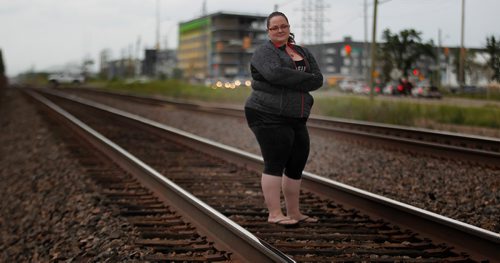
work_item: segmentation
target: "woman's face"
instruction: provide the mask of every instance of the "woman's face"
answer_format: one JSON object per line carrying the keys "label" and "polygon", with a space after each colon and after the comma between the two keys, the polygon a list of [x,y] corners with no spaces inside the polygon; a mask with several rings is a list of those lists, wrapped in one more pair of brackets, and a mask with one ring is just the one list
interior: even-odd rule
{"label": "woman's face", "polygon": [[286,19],[282,16],[274,16],[269,20],[268,35],[270,39],[273,43],[278,45],[282,45],[287,43],[290,32],[290,27]]}

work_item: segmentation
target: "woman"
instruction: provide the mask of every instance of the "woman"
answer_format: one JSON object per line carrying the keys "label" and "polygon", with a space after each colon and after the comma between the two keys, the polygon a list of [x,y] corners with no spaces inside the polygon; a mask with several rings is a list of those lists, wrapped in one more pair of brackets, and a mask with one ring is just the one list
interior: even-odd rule
{"label": "woman", "polygon": [[[255,135],[259,144],[264,161],[264,170],[261,180],[262,189],[266,205],[269,211],[268,222],[283,225],[294,225],[300,222],[312,223],[317,222],[317,218],[310,217],[301,213],[299,207],[301,176],[309,154],[309,137],[306,123],[313,103],[313,99],[309,92],[320,88],[323,83],[323,77],[313,56],[307,49],[294,44],[294,36],[290,31],[290,26],[287,18],[282,12],[272,12],[267,19],[267,28],[269,40],[256,49],[251,60],[252,84],[252,93],[245,103],[245,112],[249,127]],[[281,189],[285,198],[286,216],[282,212],[280,203]]]}

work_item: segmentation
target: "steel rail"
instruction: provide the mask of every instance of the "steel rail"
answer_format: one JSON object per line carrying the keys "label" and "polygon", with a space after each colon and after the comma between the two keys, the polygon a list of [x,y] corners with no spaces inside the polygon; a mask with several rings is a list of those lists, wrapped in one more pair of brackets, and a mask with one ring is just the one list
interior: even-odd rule
{"label": "steel rail", "polygon": [[[367,131],[348,128],[322,126],[315,124],[313,120],[308,126],[321,134],[330,135],[334,133],[344,136],[361,138],[369,140],[385,147],[391,146],[393,148],[406,151],[417,151],[426,155],[443,157],[447,159],[460,159],[470,163],[476,163],[493,168],[500,168],[500,152],[497,152],[488,150],[464,147],[456,145],[444,144],[442,143],[399,136],[398,135],[391,135]],[[390,131],[395,134],[397,134],[398,130],[404,133],[408,133],[408,129],[404,128],[395,128]],[[480,144],[484,144],[487,142],[483,140]],[[442,140],[448,140],[444,136]],[[493,139],[488,141],[494,143]]]}
{"label": "steel rail", "polygon": [[[487,137],[432,130],[421,128],[413,128],[394,125],[351,120],[315,115],[311,115],[308,125],[311,129],[324,134],[331,135],[332,132],[340,135],[368,139],[384,146],[391,146],[398,149],[407,149],[422,152],[428,155],[441,156],[449,159],[452,156],[468,162],[477,163],[494,168],[500,168],[500,139]],[[208,103],[195,103],[177,100],[147,96],[141,96],[120,92],[113,92],[101,90],[89,89],[75,89],[111,96],[120,96],[129,100],[144,103],[156,105],[172,104],[178,107],[190,110],[215,113],[235,117],[244,117],[243,110],[237,107],[224,107]]]}
{"label": "steel rail", "polygon": [[258,238],[240,226],[177,185],[137,158],[61,108],[48,99],[33,91],[27,90],[27,94],[40,103],[79,136],[112,160],[123,169],[135,176],[139,181],[150,189],[164,202],[174,207],[182,216],[186,218],[196,226],[197,230],[213,239],[216,245],[220,245],[219,249],[230,251],[235,254],[236,259],[242,262],[296,262],[266,242]]}
{"label": "steel rail", "polygon": [[496,166],[500,165],[500,139],[488,137],[471,135],[417,128],[404,127],[396,125],[382,124],[360,121],[355,121],[315,115],[311,119],[310,127],[348,134],[356,135],[400,143],[407,144],[432,150],[438,153],[452,152],[461,154],[463,157],[472,158],[476,161],[482,161],[492,166]]}
{"label": "steel rail", "polygon": [[[336,201],[347,207],[355,208],[371,216],[383,219],[395,224],[403,226],[433,240],[449,244],[457,248],[460,252],[464,252],[470,255],[475,259],[479,261],[487,259],[493,262],[500,262],[500,254],[498,250],[500,246],[500,234],[496,233],[431,212],[397,201],[328,179],[319,176],[308,172],[304,172],[302,182],[305,189],[309,191]],[[256,155],[191,134],[130,113],[74,96],[69,96],[52,92],[47,92],[58,97],[71,100],[99,110],[113,113],[148,125],[152,131],[161,134],[166,133],[173,134],[178,142],[197,149],[208,154],[212,154],[217,150],[217,156],[236,163],[243,163],[249,168],[260,171],[263,161],[261,157]],[[199,146],[201,141],[203,145]]]}

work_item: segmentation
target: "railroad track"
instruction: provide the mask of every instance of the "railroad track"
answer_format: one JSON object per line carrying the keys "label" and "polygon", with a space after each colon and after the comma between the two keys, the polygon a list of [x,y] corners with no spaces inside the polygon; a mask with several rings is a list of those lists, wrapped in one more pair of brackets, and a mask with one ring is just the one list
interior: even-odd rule
{"label": "railroad track", "polygon": [[[371,144],[378,147],[407,152],[414,152],[424,156],[430,156],[480,165],[495,169],[500,168],[500,139],[486,137],[416,128],[341,119],[314,115],[309,119],[308,126],[312,132],[329,135],[342,136],[348,139]],[[207,103],[196,104],[188,101],[172,100],[148,96],[140,96],[124,93],[106,91],[86,88],[88,89],[70,89],[80,92],[93,93],[104,96],[108,96],[155,106],[171,105],[188,110],[244,118],[243,108],[233,107],[224,107],[219,105]]]}
{"label": "railroad track", "polygon": [[[321,218],[320,224],[302,224],[300,228],[292,229],[284,229],[264,222],[267,216],[260,193],[258,180],[261,161],[258,157],[225,146],[223,151],[214,152],[219,145],[215,143],[201,144],[195,142],[196,136],[190,135],[191,139],[178,135],[168,135],[176,130],[133,115],[133,119],[122,119],[115,122],[116,115],[102,110],[110,107],[97,106],[92,108],[87,107],[92,103],[78,104],[58,96],[46,95],[112,140],[116,142],[142,160],[148,160],[150,166],[162,174],[218,211],[266,242],[257,244],[268,243],[300,262],[364,261],[377,262],[411,261],[422,262],[434,262],[449,261],[464,262],[487,259],[494,261],[499,260],[495,250],[500,243],[499,235],[406,205],[307,173],[304,176],[304,186],[308,190],[301,195],[303,208],[307,213]],[[181,142],[189,147],[171,144],[174,141]],[[248,169],[242,169],[240,165],[235,166],[232,162],[245,165]],[[286,260],[281,253],[275,257]],[[199,151],[210,154],[218,157],[211,157]],[[131,114],[121,114],[129,118]],[[112,109],[115,114],[120,112]],[[193,152],[190,147],[198,150]]]}
{"label": "railroad track", "polygon": [[136,245],[152,248],[157,253],[153,256],[144,258],[149,261],[188,262],[293,262],[290,258],[278,251],[273,251],[267,243],[257,238],[184,190],[165,177],[124,150],[49,100],[31,91],[30,96],[43,105],[47,113],[77,136],[77,140],[73,138],[68,139],[68,133],[64,131],[59,133],[69,141],[72,151],[86,168],[88,174],[104,189],[103,193],[108,199],[108,203],[116,205],[120,208],[120,215],[125,217],[140,231],[142,239],[136,241]]}

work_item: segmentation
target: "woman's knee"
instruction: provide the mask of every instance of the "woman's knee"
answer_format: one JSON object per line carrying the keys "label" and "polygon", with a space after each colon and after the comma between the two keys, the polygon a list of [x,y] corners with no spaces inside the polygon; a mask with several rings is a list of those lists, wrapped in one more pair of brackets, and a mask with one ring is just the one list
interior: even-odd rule
{"label": "woman's knee", "polygon": [[302,171],[298,172],[289,172],[285,171],[285,176],[291,179],[293,179],[298,180],[302,178]]}

